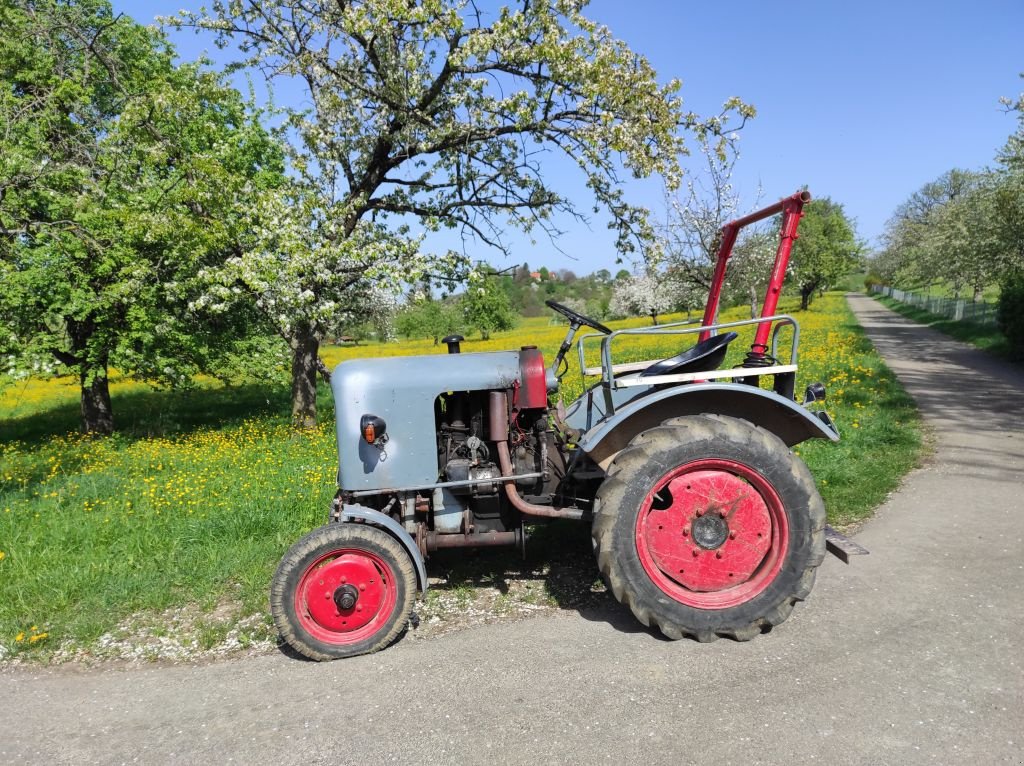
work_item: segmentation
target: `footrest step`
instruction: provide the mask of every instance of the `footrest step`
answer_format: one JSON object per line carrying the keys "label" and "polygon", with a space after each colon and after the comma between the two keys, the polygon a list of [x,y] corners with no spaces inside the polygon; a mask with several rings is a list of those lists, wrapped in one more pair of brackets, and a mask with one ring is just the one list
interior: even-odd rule
{"label": "footrest step", "polygon": [[825,529],[826,545],[827,550],[845,563],[849,564],[850,556],[859,555],[865,555],[870,554],[868,550],[856,542],[835,530],[830,526],[826,525]]}

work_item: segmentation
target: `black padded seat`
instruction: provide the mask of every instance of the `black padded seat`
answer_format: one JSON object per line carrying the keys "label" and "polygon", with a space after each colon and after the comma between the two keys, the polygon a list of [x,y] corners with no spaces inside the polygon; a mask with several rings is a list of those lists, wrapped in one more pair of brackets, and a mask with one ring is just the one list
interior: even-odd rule
{"label": "black padded seat", "polygon": [[736,332],[729,332],[724,334],[710,337],[685,351],[675,356],[661,360],[649,366],[639,376],[646,377],[708,371],[718,369],[724,360],[729,344],[739,336]]}

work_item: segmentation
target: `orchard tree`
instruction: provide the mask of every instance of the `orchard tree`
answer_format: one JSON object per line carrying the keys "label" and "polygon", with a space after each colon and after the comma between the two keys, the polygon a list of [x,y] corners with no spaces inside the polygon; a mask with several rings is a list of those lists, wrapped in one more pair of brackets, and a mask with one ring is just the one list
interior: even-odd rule
{"label": "orchard tree", "polygon": [[[741,198],[732,181],[733,171],[739,156],[735,149],[735,136],[731,136],[726,145],[713,146],[703,139],[700,147],[705,166],[701,173],[693,175],[688,179],[683,193],[669,200],[667,221],[661,230],[662,250],[668,270],[680,290],[679,303],[688,307],[704,302],[711,287],[713,274],[722,240],[722,226],[743,215]],[[767,282],[774,261],[775,251],[770,225],[753,225],[742,229],[729,260],[723,294],[727,305],[738,300],[749,300],[752,319],[757,316],[759,296]]]}
{"label": "orchard tree", "polygon": [[[454,229],[479,243],[505,249],[507,227],[557,236],[557,214],[583,217],[575,200],[555,189],[541,173],[546,154],[556,151],[577,164],[598,206],[609,211],[620,251],[642,251],[653,238],[646,211],[626,202],[620,176],[663,174],[671,186],[678,181],[678,157],[684,150],[682,131],[719,134],[732,113],[748,109],[734,98],[723,113],[707,120],[683,111],[676,80],[660,86],[649,63],[584,15],[582,0],[521,0],[490,14],[469,0],[424,0],[418,3],[378,0],[212,0],[205,9],[180,14],[166,22],[212,32],[220,45],[231,46],[240,53],[239,63],[303,92],[302,106],[287,110],[293,174],[307,201],[295,225],[310,227],[316,240],[306,247],[308,270],[324,278],[303,293],[310,305],[352,308],[353,293],[338,292],[362,270],[392,284],[426,270],[440,270],[393,226],[418,222],[427,231]],[[298,425],[315,421],[313,364],[324,331],[320,323],[290,318],[294,359],[293,416]],[[385,265],[376,258],[381,250],[396,257]]]}
{"label": "orchard tree", "polygon": [[488,340],[492,331],[511,330],[515,325],[516,315],[512,308],[508,295],[495,278],[485,271],[474,270],[469,276],[466,290],[461,300],[461,306],[466,323],[470,327],[479,331],[483,340]]}
{"label": "orchard tree", "polygon": [[678,299],[678,287],[664,275],[651,272],[640,276],[632,276],[627,279],[618,280],[615,285],[610,307],[613,313],[622,316],[651,316],[653,326],[658,324],[658,315],[672,311],[676,307]]}
{"label": "orchard tree", "polygon": [[[302,430],[315,426],[317,374],[329,379],[329,372],[319,356],[320,342],[340,334],[345,325],[355,322],[384,323],[396,309],[395,296],[402,286],[403,270],[423,261],[417,240],[402,236],[402,232],[386,232],[372,221],[359,221],[353,231],[343,236],[337,231],[343,223],[321,216],[323,209],[299,185],[288,183],[253,196],[244,216],[248,223],[239,254],[199,273],[206,286],[205,293],[191,304],[194,309],[223,315],[242,305],[253,305],[289,348],[291,359],[291,390],[293,423]],[[404,274],[414,279],[415,270]]]}
{"label": "orchard tree", "polygon": [[1024,268],[1024,92],[1015,99],[1004,98],[1000,100],[1009,112],[1016,112],[1018,121],[1016,131],[1010,135],[1006,143],[997,156],[998,168],[993,202],[1000,239],[1005,248],[1008,265],[1007,272],[1016,272],[1019,281],[1020,274]]}
{"label": "orchard tree", "polygon": [[793,246],[790,264],[790,278],[798,287],[801,298],[801,309],[807,310],[816,291],[826,289],[858,265],[864,247],[857,239],[853,223],[845,215],[842,205],[834,202],[827,197],[810,201],[803,209],[804,215],[799,227],[799,236]]}
{"label": "orchard tree", "polygon": [[108,366],[150,381],[181,385],[231,345],[227,339],[244,329],[237,313],[203,323],[186,311],[198,269],[224,258],[236,244],[240,220],[236,212],[258,188],[274,183],[283,173],[283,156],[270,136],[252,119],[241,96],[198,64],[174,65],[174,52],[161,34],[113,13],[107,0],[38,0],[0,5],[0,70],[5,84],[0,96],[0,351],[5,354],[8,373],[71,372],[80,381],[82,430],[108,434],[114,426],[108,383]]}
{"label": "orchard tree", "polygon": [[899,206],[887,223],[883,237],[884,246],[876,261],[876,266],[885,278],[896,283],[916,285],[930,284],[937,280],[950,279],[953,283],[960,282],[955,271],[935,247],[943,240],[936,231],[944,209],[977,189],[983,181],[983,174],[959,169],[952,169],[924,185]]}
{"label": "orchard tree", "polygon": [[951,282],[956,295],[967,290],[975,301],[980,300],[985,287],[998,281],[1009,263],[1009,253],[1001,237],[1003,227],[999,219],[997,204],[997,181],[993,174],[984,174],[972,189],[936,209],[924,234],[923,242],[928,252],[928,260],[935,265],[930,279],[944,279]]}
{"label": "orchard tree", "polygon": [[399,333],[407,337],[430,337],[437,346],[443,337],[462,331],[464,320],[462,313],[450,301],[434,299],[428,295],[421,295],[411,299],[399,312],[396,319],[396,327]]}

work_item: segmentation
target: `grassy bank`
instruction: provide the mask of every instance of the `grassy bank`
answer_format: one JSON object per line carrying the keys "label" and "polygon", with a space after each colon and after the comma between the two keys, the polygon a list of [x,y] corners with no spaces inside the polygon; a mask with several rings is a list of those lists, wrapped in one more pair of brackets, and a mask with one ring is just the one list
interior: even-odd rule
{"label": "grassy bank", "polygon": [[914,321],[928,326],[953,338],[970,344],[1007,360],[1011,358],[1009,343],[1001,331],[994,325],[985,325],[967,321],[958,321],[934,314],[918,307],[908,305],[886,296],[872,295],[876,300],[900,314]]}
{"label": "grassy bank", "polygon": [[[83,651],[124,657],[123,646],[133,632],[199,650],[273,639],[265,605],[269,578],[280,555],[302,533],[326,520],[336,467],[330,394],[321,391],[321,428],[301,437],[289,431],[287,391],[282,388],[209,386],[187,393],[156,391],[124,380],[113,383],[114,408],[121,430],[109,440],[85,439],[76,434],[78,393],[72,383],[56,380],[13,383],[0,391],[0,657],[61,658]],[[799,387],[820,379],[829,389],[828,407],[844,435],[840,444],[806,443],[797,447],[816,475],[833,523],[845,524],[865,517],[916,461],[920,447],[918,422],[911,402],[871,348],[839,294],[830,294],[816,301],[809,312],[795,312],[802,329]],[[510,348],[533,342],[551,359],[564,334],[564,324],[528,319],[517,330],[465,343],[464,352]],[[471,609],[472,590],[466,587],[494,568],[494,559],[486,555],[437,559],[427,566],[435,576],[442,566],[456,609]],[[427,340],[325,350],[331,364],[344,358],[445,352]],[[631,346],[622,359],[674,354],[689,341],[664,339]],[[548,546],[538,546],[527,565],[538,572],[556,569]],[[581,392],[584,382],[571,371],[564,390],[567,399]],[[582,558],[582,582],[597,577],[591,561]],[[749,336],[733,344],[732,355],[741,357]],[[612,326],[644,325],[641,319]],[[543,585],[551,593],[558,576]]]}

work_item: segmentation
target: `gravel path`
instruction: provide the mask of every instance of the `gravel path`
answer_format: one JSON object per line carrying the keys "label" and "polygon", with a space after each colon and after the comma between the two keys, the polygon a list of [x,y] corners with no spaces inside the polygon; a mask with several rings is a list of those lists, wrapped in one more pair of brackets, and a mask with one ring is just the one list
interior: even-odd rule
{"label": "gravel path", "polygon": [[918,402],[935,436],[935,452],[927,466],[912,473],[856,539],[873,551],[847,567],[828,556],[811,599],[771,634],[747,643],[666,642],[639,627],[623,609],[605,607],[477,628],[427,641],[403,641],[381,654],[321,666],[276,654],[206,665],[78,670],[9,670],[0,675],[0,762],[76,763],[433,763],[736,763],[1024,763],[1024,481],[1024,374],[901,318],[869,299],[852,295],[849,301],[884,356]]}

